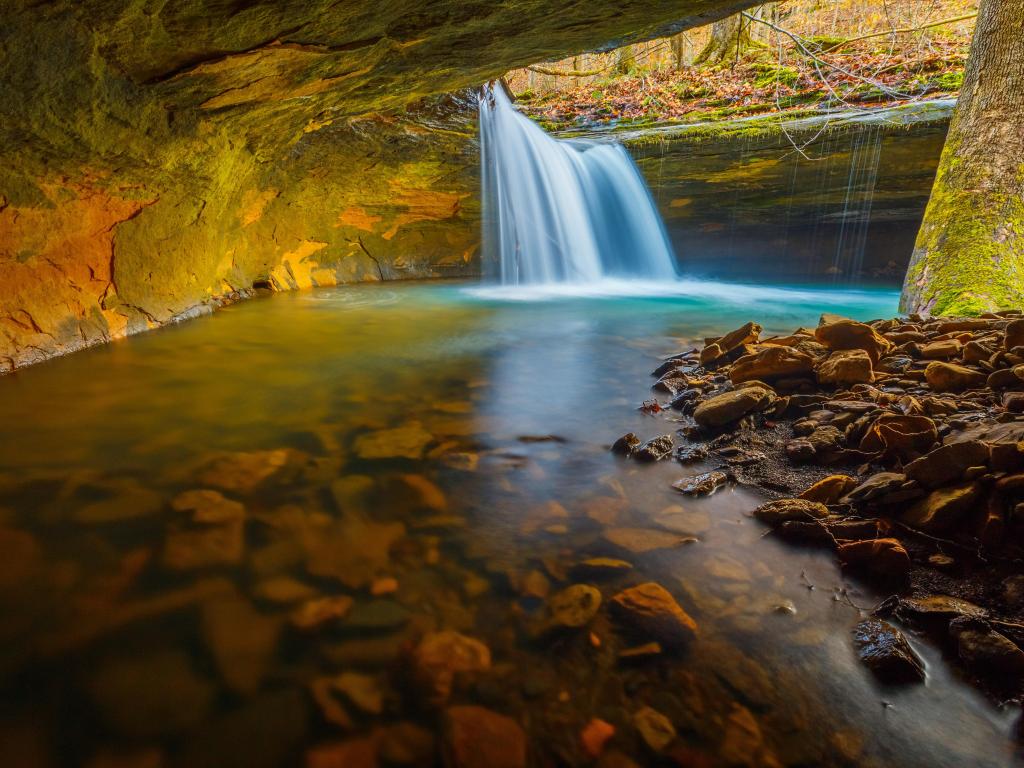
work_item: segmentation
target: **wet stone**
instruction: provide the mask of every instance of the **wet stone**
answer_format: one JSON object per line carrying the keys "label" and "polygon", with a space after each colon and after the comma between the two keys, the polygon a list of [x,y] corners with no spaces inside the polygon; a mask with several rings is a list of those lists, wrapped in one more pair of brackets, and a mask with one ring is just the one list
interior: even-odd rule
{"label": "wet stone", "polygon": [[828,516],[828,508],[817,502],[796,498],[798,499],[781,499],[763,504],[754,511],[754,517],[770,525],[776,525],[790,521],[817,520]]}
{"label": "wet stone", "polygon": [[379,747],[380,757],[388,764],[407,766],[419,766],[432,765],[436,744],[435,736],[430,730],[410,722],[401,722],[385,727],[381,735]]}
{"label": "wet stone", "polygon": [[713,429],[726,426],[753,412],[762,410],[774,401],[774,393],[761,387],[751,386],[716,395],[700,403],[692,415],[700,427]]}
{"label": "wet stone", "polygon": [[289,617],[291,624],[298,629],[305,631],[314,630],[329,623],[338,621],[346,616],[352,608],[354,601],[350,596],[343,595],[341,596],[330,596],[309,600],[294,610]]}
{"label": "wet stone", "polygon": [[432,704],[439,705],[449,700],[456,675],[482,672],[491,668],[491,656],[489,648],[478,640],[450,630],[427,634],[412,653],[413,674],[417,683]]}
{"label": "wet stone", "polygon": [[633,724],[645,744],[654,752],[662,752],[675,740],[677,733],[675,728],[671,722],[665,715],[650,707],[644,707],[633,714],[632,719]]}
{"label": "wet stone", "polygon": [[210,490],[192,490],[180,494],[173,499],[171,506],[176,511],[190,514],[193,522],[203,524],[217,524],[234,522],[245,518],[245,507],[240,503],[227,498],[218,491]]}
{"label": "wet stone", "polygon": [[355,441],[354,448],[356,455],[362,459],[393,459],[397,458],[414,459],[421,459],[427,447],[434,440],[433,435],[425,430],[422,425],[414,422],[398,428],[373,432],[359,436]]}
{"label": "wet stone", "polygon": [[611,448],[612,452],[621,455],[629,456],[634,454],[641,444],[640,440],[635,433],[627,433],[615,441]]}
{"label": "wet stone", "polygon": [[443,725],[443,755],[446,768],[525,768],[527,748],[525,733],[515,720],[479,706],[452,706],[445,711]]}
{"label": "wet stone", "polygon": [[269,667],[277,646],[281,625],[277,618],[260,614],[245,599],[237,598],[210,601],[203,606],[202,617],[203,636],[217,664],[225,683],[233,690],[243,694],[252,694],[258,689]]}
{"label": "wet stone", "polygon": [[1018,679],[1024,676],[1024,652],[1017,645],[1004,635],[996,630],[985,620],[974,617],[959,617],[951,621],[949,628],[950,634],[956,641],[960,658],[975,671],[980,673]]}
{"label": "wet stone", "polygon": [[582,627],[589,623],[599,610],[602,600],[600,591],[588,585],[575,584],[551,596],[545,606],[545,616],[543,620],[543,631],[551,631],[561,629],[574,629]]}
{"label": "wet stone", "polygon": [[617,527],[608,529],[603,533],[604,540],[619,548],[635,554],[640,554],[656,550],[673,548],[696,542],[695,538],[688,536],[683,536],[665,531],[653,529]]}
{"label": "wet stone", "polygon": [[715,471],[681,479],[672,484],[672,487],[686,495],[695,496],[705,496],[713,493],[729,481],[729,477],[725,472]]}
{"label": "wet stone", "polygon": [[866,570],[869,574],[882,579],[904,580],[910,571],[911,563],[907,551],[897,539],[885,538],[841,544],[838,549],[839,559],[846,565]]}
{"label": "wet stone", "polygon": [[610,600],[610,609],[626,628],[639,634],[644,635],[669,647],[676,647],[689,641],[697,632],[697,624],[682,608],[665,588],[653,581],[624,590]]}
{"label": "wet stone", "polygon": [[877,619],[869,619],[859,623],[854,630],[854,640],[860,660],[883,682],[893,684],[924,681],[925,676],[924,664],[912,648],[902,632],[887,622]]}
{"label": "wet stone", "polygon": [[633,454],[635,458],[641,461],[653,462],[662,460],[671,456],[673,448],[673,443],[672,436],[666,434],[651,439],[637,448]]}
{"label": "wet stone", "polygon": [[385,632],[395,630],[403,626],[409,621],[411,614],[408,608],[392,600],[374,600],[366,602],[357,602],[348,613],[344,620],[344,626],[350,629]]}
{"label": "wet stone", "polygon": [[597,557],[584,560],[574,565],[570,572],[575,578],[588,579],[598,579],[613,578],[629,572],[634,566],[627,561],[613,558]]}

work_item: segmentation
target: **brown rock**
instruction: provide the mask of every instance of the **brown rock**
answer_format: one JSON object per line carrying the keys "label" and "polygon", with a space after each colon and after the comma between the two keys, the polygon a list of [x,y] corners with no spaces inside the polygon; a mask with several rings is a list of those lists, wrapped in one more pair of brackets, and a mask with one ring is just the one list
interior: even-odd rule
{"label": "brown rock", "polygon": [[435,736],[430,730],[410,722],[400,722],[386,727],[381,735],[379,749],[381,758],[389,764],[416,766],[432,765],[434,761],[435,743]]}
{"label": "brown rock", "polygon": [[306,768],[379,768],[377,740],[372,738],[359,738],[349,740],[318,745],[307,750],[305,764]]}
{"label": "brown rock", "polygon": [[925,370],[925,376],[928,386],[936,392],[951,392],[956,393],[971,389],[982,388],[986,383],[986,376],[980,372],[958,365],[936,361],[929,364]]}
{"label": "brown rock", "polygon": [[449,699],[456,674],[480,673],[491,667],[491,654],[487,646],[480,641],[450,630],[426,634],[412,654],[413,673],[417,683],[433,705],[442,705]]}
{"label": "brown rock", "polygon": [[594,718],[581,730],[580,740],[584,753],[593,759],[599,758],[607,742],[615,733],[615,727],[609,723],[598,718]]}
{"label": "brown rock", "polygon": [[949,530],[962,520],[974,507],[981,496],[981,486],[975,482],[969,482],[932,491],[929,495],[916,503],[902,515],[902,519],[905,523],[928,533],[937,533]]}
{"label": "brown rock", "polygon": [[583,627],[593,619],[600,607],[602,599],[600,591],[591,586],[583,584],[574,584],[551,596],[545,607],[544,630],[563,629],[573,629]]}
{"label": "brown rock", "polygon": [[924,664],[912,648],[903,633],[887,622],[877,619],[869,619],[859,623],[854,629],[854,639],[860,660],[883,682],[894,683],[921,682],[925,677]]}
{"label": "brown rock", "polygon": [[1015,680],[1024,676],[1024,652],[1012,641],[1004,635],[993,629],[986,620],[970,617],[959,617],[950,622],[949,629],[951,636],[956,640],[960,657],[975,671],[991,675],[1004,676]]}
{"label": "brown rock", "polygon": [[1001,389],[1020,388],[1024,383],[1015,373],[1015,369],[1003,368],[996,370],[989,374],[986,380],[986,387],[997,390]]}
{"label": "brown rock", "polygon": [[865,568],[870,574],[884,578],[903,579],[908,574],[911,564],[907,551],[897,539],[887,538],[841,544],[838,550],[839,559],[846,565]]}
{"label": "brown rock", "polygon": [[191,570],[228,565],[236,565],[241,562],[244,552],[244,525],[241,519],[226,524],[193,528],[176,529],[169,532],[165,544],[163,559],[164,565],[171,570]]}
{"label": "brown rock", "polygon": [[754,517],[770,525],[777,525],[790,521],[805,521],[821,519],[828,515],[828,510],[824,504],[801,498],[781,499],[763,504],[754,511]]}
{"label": "brown rock", "polygon": [[397,522],[376,522],[355,514],[348,514],[329,528],[312,531],[307,534],[304,543],[307,550],[307,570],[311,575],[336,579],[349,588],[356,589],[369,585],[381,572],[390,568],[390,548],[405,535],[405,525]]}
{"label": "brown rock", "polygon": [[444,720],[444,740],[443,757],[446,768],[526,768],[526,736],[518,723],[512,719],[479,706],[453,706],[446,710]]}
{"label": "brown rock", "polygon": [[841,499],[841,503],[848,503],[852,504],[879,500],[892,493],[900,491],[908,481],[906,474],[890,472],[880,472],[871,476]]}
{"label": "brown rock", "polygon": [[743,345],[756,343],[762,328],[758,323],[748,322],[743,326],[708,344],[700,354],[700,365],[707,365],[712,363]]}
{"label": "brown rock", "polygon": [[239,597],[210,601],[203,606],[202,616],[203,636],[226,684],[233,690],[244,695],[251,695],[258,690],[276,649],[282,623],[276,618],[264,615],[255,610],[249,602]]}
{"label": "brown rock", "polygon": [[891,350],[892,344],[878,333],[870,326],[856,321],[845,319],[840,319],[833,322],[827,322],[819,326],[815,332],[815,336],[818,341],[830,350],[845,350],[860,349],[867,353],[873,364],[877,364],[880,358]]}
{"label": "brown rock", "polygon": [[719,394],[700,403],[692,415],[700,426],[707,428],[718,428],[733,423],[749,413],[760,411],[771,405],[775,398],[773,391],[756,386],[752,386]]}
{"label": "brown rock", "polygon": [[1009,321],[1004,332],[1004,349],[1008,351],[1020,346],[1024,346],[1024,320],[1019,319]]}
{"label": "brown rock", "polygon": [[818,366],[817,375],[819,383],[837,385],[851,385],[861,383],[870,383],[874,381],[874,376],[871,359],[867,353],[860,349],[833,352],[824,362]]}
{"label": "brown rock", "polygon": [[645,744],[654,752],[662,752],[676,739],[677,731],[671,722],[665,715],[650,707],[643,707],[633,714],[633,723]]}
{"label": "brown rock", "polygon": [[682,609],[671,594],[658,583],[649,582],[625,590],[614,596],[610,602],[610,609],[627,626],[667,646],[679,646],[692,638],[697,630],[696,622]]}
{"label": "brown rock", "polygon": [[926,488],[933,489],[959,479],[968,468],[987,464],[989,455],[988,447],[980,441],[968,440],[960,442],[946,444],[911,462],[904,467],[905,474]]}
{"label": "brown rock", "polygon": [[603,534],[603,538],[611,544],[636,554],[644,553],[660,549],[669,549],[692,543],[696,540],[691,536],[683,536],[665,531],[654,529],[617,527],[606,530]]}
{"label": "brown rock", "polygon": [[788,347],[766,345],[753,354],[739,358],[733,365],[729,373],[731,381],[735,384],[752,380],[770,381],[775,379],[808,376],[813,373],[814,358],[807,354]]}
{"label": "brown rock", "polygon": [[920,347],[920,356],[925,359],[940,360],[944,360],[959,357],[961,353],[963,345],[957,339],[946,339],[925,344]]}
{"label": "brown rock", "polygon": [[213,460],[199,477],[199,481],[204,485],[231,491],[250,493],[265,480],[280,470],[288,463],[289,451],[285,449],[278,450],[232,453]]}
{"label": "brown rock", "polygon": [[914,456],[931,448],[938,439],[937,429],[933,420],[925,416],[913,416],[900,414],[886,413],[876,418],[871,424],[860,442],[859,449],[866,452],[889,451],[903,457]]}
{"label": "brown rock", "polygon": [[213,490],[192,490],[180,494],[172,501],[171,506],[176,512],[190,512],[194,523],[201,523],[214,524],[231,522],[245,518],[245,508],[241,503],[226,498],[220,492]]}
{"label": "brown rock", "polygon": [[292,625],[301,630],[312,630],[345,617],[353,607],[354,601],[352,597],[345,595],[311,599],[294,610],[289,617]]}
{"label": "brown rock", "polygon": [[857,486],[857,479],[846,475],[832,475],[815,483],[800,494],[798,498],[804,500],[824,504],[834,504]]}

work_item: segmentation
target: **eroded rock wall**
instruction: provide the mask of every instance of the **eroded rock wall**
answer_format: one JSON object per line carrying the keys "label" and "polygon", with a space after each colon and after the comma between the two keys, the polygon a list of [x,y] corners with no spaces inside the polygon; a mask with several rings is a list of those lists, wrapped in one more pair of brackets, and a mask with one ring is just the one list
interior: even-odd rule
{"label": "eroded rock wall", "polygon": [[457,274],[472,270],[476,241],[475,162],[465,112],[458,103],[430,98],[478,84],[514,66],[705,23],[752,3],[748,0],[687,0],[558,2],[426,2],[187,0],[168,4],[154,0],[0,0],[0,341],[0,371],[188,316],[243,295],[255,284],[285,289],[355,280]]}

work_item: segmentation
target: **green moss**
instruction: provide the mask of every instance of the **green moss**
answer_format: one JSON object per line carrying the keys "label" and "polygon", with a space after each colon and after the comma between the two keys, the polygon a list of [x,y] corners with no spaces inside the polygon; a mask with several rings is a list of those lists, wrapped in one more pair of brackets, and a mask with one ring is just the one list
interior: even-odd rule
{"label": "green moss", "polygon": [[[970,173],[959,156],[956,143],[951,140],[946,146],[906,280],[901,306],[904,310],[926,309],[932,315],[977,315],[985,312],[1021,307],[1024,303],[1024,200],[1013,194],[998,194],[988,191],[982,200],[974,190],[987,188],[980,179],[987,171]],[[1024,178],[1024,164],[1020,165],[1020,174]]]}
{"label": "green moss", "polygon": [[937,89],[943,91],[959,91],[963,84],[964,74],[961,70],[953,72],[946,72],[929,80],[927,84]]}
{"label": "green moss", "polygon": [[778,84],[790,87],[794,86],[800,80],[800,75],[799,71],[792,67],[782,66],[775,64],[764,63],[762,64],[756,64],[752,67],[757,74],[754,81],[755,85],[763,88]]}

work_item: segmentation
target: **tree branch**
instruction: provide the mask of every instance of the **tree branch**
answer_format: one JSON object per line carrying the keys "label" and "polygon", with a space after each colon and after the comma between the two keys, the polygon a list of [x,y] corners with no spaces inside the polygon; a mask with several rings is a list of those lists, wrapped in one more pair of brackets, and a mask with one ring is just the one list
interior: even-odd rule
{"label": "tree branch", "polygon": [[822,51],[822,53],[828,53],[836,51],[851,43],[872,38],[917,32],[927,29],[967,20],[977,17],[977,12],[974,12],[960,16],[929,23],[913,28],[909,28],[897,29],[869,34],[847,39],[829,48]]}

